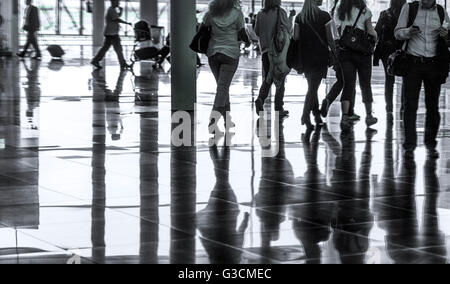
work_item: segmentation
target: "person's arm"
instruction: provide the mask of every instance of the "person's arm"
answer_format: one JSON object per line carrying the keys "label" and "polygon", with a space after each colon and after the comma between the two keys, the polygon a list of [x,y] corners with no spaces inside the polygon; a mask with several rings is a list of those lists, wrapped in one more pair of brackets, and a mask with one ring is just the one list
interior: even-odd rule
{"label": "person's arm", "polygon": [[112,21],[117,22],[122,24],[133,25],[130,23],[125,21],[120,18],[120,14],[115,11],[115,9],[111,9],[113,10],[110,10],[110,16],[112,20]]}
{"label": "person's arm", "polygon": [[411,27],[408,27],[409,9],[409,5],[407,2],[403,7],[400,14],[397,25],[394,31],[394,34],[397,40],[406,40],[411,38],[413,34],[411,32]]}
{"label": "person's arm", "polygon": [[445,19],[442,26],[440,28],[439,32],[440,36],[447,40],[448,40],[449,30],[448,31],[450,22],[449,17],[447,11],[445,11]]}
{"label": "person's arm", "polygon": [[333,20],[331,18],[328,23],[326,25],[326,32],[327,40],[328,44],[333,52],[336,52],[336,47],[335,40],[333,32],[336,28]]}
{"label": "person's arm", "polygon": [[259,12],[256,18],[256,21],[254,29],[255,34],[256,34],[259,38],[261,34],[260,19],[260,14]]}
{"label": "person's arm", "polygon": [[366,21],[365,23],[366,27],[366,29],[369,35],[372,35],[375,39],[375,41],[377,41],[377,37],[378,37],[377,33],[374,28],[372,24],[372,17],[369,17]]}
{"label": "person's arm", "polygon": [[372,22],[372,13],[367,7],[365,13],[368,13],[367,18],[365,22],[366,30],[368,34],[374,37],[375,41],[377,41],[377,37],[378,37],[377,33],[374,28]]}
{"label": "person's arm", "polygon": [[288,24],[288,31],[291,32],[293,27],[291,26],[293,26],[293,22],[296,15],[296,11],[295,10],[291,10],[289,13]]}
{"label": "person's arm", "polygon": [[380,16],[380,18],[379,18],[375,27],[375,31],[376,31],[378,35],[381,35],[384,28],[384,20],[385,22],[386,13],[387,12],[383,11]]}

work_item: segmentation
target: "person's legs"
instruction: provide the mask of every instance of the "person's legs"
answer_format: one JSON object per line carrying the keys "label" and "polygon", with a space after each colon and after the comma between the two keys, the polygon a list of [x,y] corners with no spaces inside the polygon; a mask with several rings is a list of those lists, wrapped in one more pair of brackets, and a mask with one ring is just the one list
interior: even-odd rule
{"label": "person's legs", "polygon": [[357,70],[356,66],[351,59],[350,56],[346,56],[341,62],[342,70],[343,70],[344,82],[344,86],[342,94],[341,102],[346,102],[346,109],[343,107],[342,111],[344,115],[348,115],[350,105],[353,99],[353,95],[356,87],[356,80]]}
{"label": "person's legs", "polygon": [[439,110],[439,98],[441,89],[441,85],[439,81],[439,77],[434,70],[436,70],[435,64],[429,64],[428,68],[429,72],[425,72],[424,77],[425,98],[426,110],[425,138],[425,146],[429,149],[435,149],[437,145],[436,139],[439,129],[441,118]]}
{"label": "person's legs", "polygon": [[29,40],[31,45],[32,45],[35,51],[35,56],[36,58],[41,57],[41,52],[39,47],[37,38],[36,33],[37,32],[29,32],[29,35],[27,35],[31,38]]}
{"label": "person's legs", "polygon": [[308,89],[305,100],[302,117],[302,125],[306,125],[308,128],[312,128],[312,125],[310,121],[310,115],[312,111],[316,112],[316,106],[318,109],[318,100],[317,96],[318,96],[317,92],[320,85],[321,81],[322,78],[320,76],[316,76],[316,74],[305,74],[305,76],[307,80],[308,85]]}
{"label": "person's legs", "polygon": [[372,110],[373,97],[371,85],[372,71],[372,60],[371,56],[358,55],[358,57],[356,61],[360,85],[362,93],[363,102],[365,106],[366,112],[366,121],[367,127],[377,123],[377,118],[373,117]]}
{"label": "person's legs", "polygon": [[275,110],[278,111],[284,111],[284,104],[285,86],[285,79],[281,80],[283,81],[279,81],[275,82],[276,87],[275,102]]}
{"label": "person's legs", "polygon": [[27,32],[27,37],[26,42],[22,51],[23,52],[18,53],[17,55],[21,57],[24,57],[31,43],[32,32],[31,34],[31,32]]}
{"label": "person's legs", "polygon": [[387,58],[382,58],[382,62],[384,67],[385,75],[385,93],[386,109],[387,113],[392,113],[393,111],[393,93],[395,81],[395,76],[392,76],[388,74],[387,69],[388,65],[387,64]]}
{"label": "person's legs", "polygon": [[421,66],[415,63],[411,63],[409,72],[404,78],[404,87],[405,91],[404,96],[404,115],[403,119],[404,123],[404,142],[403,146],[405,150],[410,151],[414,151],[417,145],[417,132],[416,128],[417,112],[420,94],[422,83],[423,78],[421,70]]}
{"label": "person's legs", "polygon": [[117,55],[121,67],[126,67],[127,65],[127,63],[124,57],[123,52],[123,48],[121,44],[121,41],[120,36],[117,35],[112,37],[112,41],[113,47]]}
{"label": "person's legs", "polygon": [[239,61],[238,59],[235,59],[222,54],[218,54],[218,58],[220,63],[217,86],[217,92],[214,104],[215,109],[228,108],[230,100],[229,97],[229,89],[236,71],[238,67]]}
{"label": "person's legs", "polygon": [[99,51],[98,51],[96,56],[92,59],[92,63],[99,63],[105,56],[107,52],[110,48],[112,44],[112,38],[109,36],[105,36],[105,38],[103,44],[103,45]]}
{"label": "person's legs", "polygon": [[331,88],[325,99],[322,101],[321,112],[322,117],[327,117],[329,109],[331,105],[336,99],[342,91],[344,87],[344,77],[342,68],[340,63],[338,63],[335,68],[334,67],[336,77],[336,81]]}
{"label": "person's legs", "polygon": [[267,52],[262,55],[263,79],[263,81],[259,91],[259,94],[257,99],[255,102],[256,110],[258,114],[262,111],[264,111],[264,107],[263,106],[269,94],[272,84],[266,81],[266,77],[270,69],[270,63],[268,55],[268,53]]}

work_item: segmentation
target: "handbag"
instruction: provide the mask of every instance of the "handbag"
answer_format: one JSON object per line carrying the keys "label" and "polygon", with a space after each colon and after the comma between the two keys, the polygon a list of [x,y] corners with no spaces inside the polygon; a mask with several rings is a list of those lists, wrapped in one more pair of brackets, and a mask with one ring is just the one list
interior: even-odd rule
{"label": "handbag", "polygon": [[396,51],[389,56],[387,62],[387,73],[392,76],[397,76],[402,77],[407,75],[409,67],[409,60],[408,60],[406,52],[408,44],[406,44],[406,48],[405,49],[401,49]]}
{"label": "handbag", "polygon": [[358,16],[353,26],[346,26],[341,37],[340,42],[340,46],[358,53],[365,55],[370,55],[374,53],[375,43],[375,39],[365,31],[362,30],[356,27],[358,21],[362,15],[363,9],[360,9]]}
{"label": "handbag", "polygon": [[193,51],[197,53],[206,54],[209,46],[209,42],[211,38],[211,27],[203,25],[202,25],[195,36],[194,37],[190,45],[189,46]]}
{"label": "handbag", "polygon": [[333,51],[330,47],[329,44],[325,43],[313,26],[308,22],[309,27],[310,27],[317,37],[321,43],[328,51],[328,67],[330,67],[335,66],[338,62],[336,54]]}
{"label": "handbag", "polygon": [[301,53],[301,44],[299,40],[294,40],[294,38],[291,38],[289,46],[286,57],[286,63],[289,68],[296,70],[299,74],[303,74],[304,72],[304,68]]}

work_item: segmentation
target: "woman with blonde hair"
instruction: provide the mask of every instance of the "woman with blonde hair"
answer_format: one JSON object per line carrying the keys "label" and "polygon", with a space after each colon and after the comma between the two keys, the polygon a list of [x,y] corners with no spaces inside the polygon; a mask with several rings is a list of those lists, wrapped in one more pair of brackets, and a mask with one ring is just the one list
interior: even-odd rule
{"label": "woman with blonde hair", "polygon": [[[225,128],[234,127],[233,123],[227,124],[227,114],[230,110],[230,99],[229,90],[234,76],[239,64],[240,48],[239,35],[245,35],[245,23],[243,14],[238,0],[213,0],[209,6],[209,10],[204,17],[203,24],[211,28],[211,37],[207,52],[210,67],[217,83],[217,90],[209,125],[210,132],[213,133],[220,117],[214,115],[214,112],[218,113],[225,119]],[[248,42],[248,37],[242,39]]]}
{"label": "woman with blonde hair", "polygon": [[308,89],[305,100],[302,118],[302,125],[306,125],[308,129],[313,130],[314,126],[311,122],[310,115],[313,113],[316,125],[323,125],[319,108],[318,95],[318,90],[323,78],[326,78],[329,62],[330,43],[327,34],[326,26],[332,19],[330,15],[318,7],[322,5],[322,0],[306,0],[302,10],[295,19],[295,24],[294,38],[300,41],[301,47],[301,53],[305,76],[308,83]]}

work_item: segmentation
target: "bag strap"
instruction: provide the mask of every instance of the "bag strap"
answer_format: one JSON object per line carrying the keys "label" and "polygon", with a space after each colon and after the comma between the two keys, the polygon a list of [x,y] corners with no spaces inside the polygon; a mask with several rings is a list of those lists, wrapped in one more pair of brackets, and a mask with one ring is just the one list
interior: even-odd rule
{"label": "bag strap", "polygon": [[329,51],[329,45],[325,43],[319,34],[316,30],[311,24],[311,23],[308,22],[308,24],[311,29],[317,37],[323,46],[324,45]]}
{"label": "bag strap", "polygon": [[355,28],[363,12],[363,11],[365,8],[363,10],[361,7],[358,15],[356,19],[354,24],[353,25],[353,29]]}

